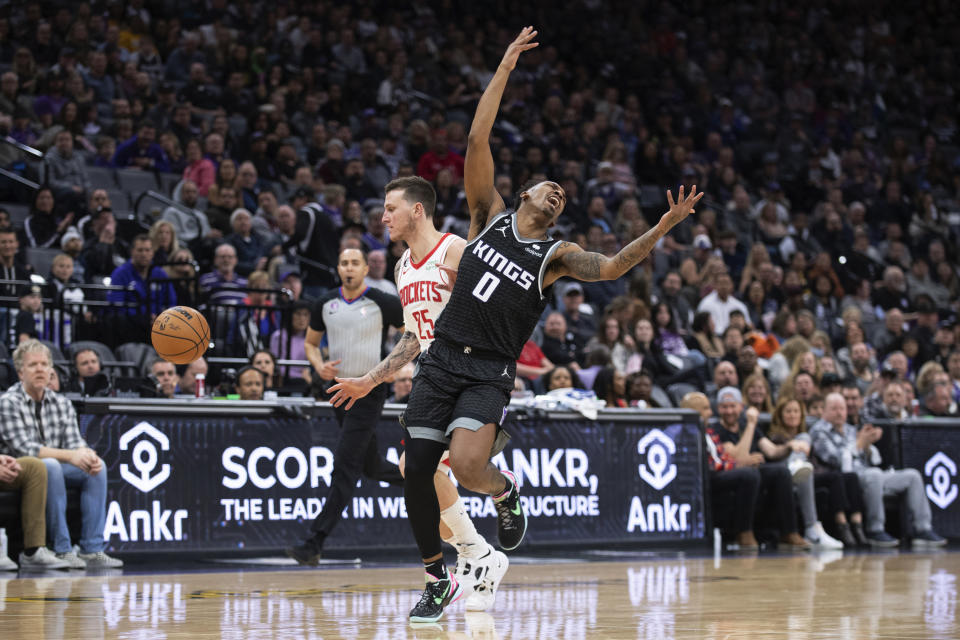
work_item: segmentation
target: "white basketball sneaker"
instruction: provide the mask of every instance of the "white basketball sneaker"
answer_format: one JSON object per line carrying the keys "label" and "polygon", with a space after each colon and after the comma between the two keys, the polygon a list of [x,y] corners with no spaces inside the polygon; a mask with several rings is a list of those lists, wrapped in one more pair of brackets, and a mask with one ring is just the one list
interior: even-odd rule
{"label": "white basketball sneaker", "polygon": [[464,590],[464,594],[470,594],[480,579],[477,576],[480,572],[480,559],[476,556],[478,552],[473,549],[479,545],[460,543],[454,543],[453,545],[457,551],[457,560],[456,565],[452,572]]}
{"label": "white basketball sneaker", "polygon": [[483,557],[473,562],[476,568],[474,574],[477,579],[472,592],[468,595],[465,608],[469,611],[487,611],[493,607],[496,595],[496,591],[509,566],[509,560],[503,552],[496,550],[491,546],[488,553]]}

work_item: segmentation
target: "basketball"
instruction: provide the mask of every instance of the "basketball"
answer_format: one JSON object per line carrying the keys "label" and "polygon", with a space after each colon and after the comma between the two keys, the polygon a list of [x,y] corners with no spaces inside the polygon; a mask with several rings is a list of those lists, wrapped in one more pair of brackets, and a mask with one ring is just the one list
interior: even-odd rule
{"label": "basketball", "polygon": [[156,318],[151,331],[151,342],[158,355],[169,362],[176,364],[188,364],[200,358],[208,348],[210,340],[210,332],[208,323],[202,314],[193,308],[182,306],[177,306],[165,310]]}

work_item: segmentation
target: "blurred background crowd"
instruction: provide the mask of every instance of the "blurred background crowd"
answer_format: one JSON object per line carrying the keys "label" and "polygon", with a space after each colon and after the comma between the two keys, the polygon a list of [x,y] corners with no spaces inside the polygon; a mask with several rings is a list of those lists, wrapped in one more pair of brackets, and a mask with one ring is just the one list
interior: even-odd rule
{"label": "blurred background crowd", "polygon": [[[584,387],[597,367],[614,369],[615,404],[675,405],[686,386],[715,387],[717,362],[732,362],[738,385],[757,372],[768,382],[772,400],[793,390],[795,357],[809,350],[816,358],[816,396],[825,375],[858,380],[866,393],[887,361],[913,390],[929,362],[960,379],[960,360],[950,366],[956,331],[960,168],[952,43],[957,9],[939,2],[863,13],[855,3],[742,3],[721,7],[700,4],[687,14],[669,2],[577,2],[560,14],[540,8],[441,2],[398,8],[386,3],[129,2],[7,4],[0,12],[0,148],[2,200],[0,250],[8,310],[2,322],[8,348],[28,334],[61,346],[111,330],[107,346],[143,339],[144,321],[127,332],[104,320],[109,308],[63,307],[84,300],[126,303],[125,316],[148,316],[172,303],[253,306],[246,314],[222,312],[219,354],[248,358],[303,330],[293,306],[337,284],[334,262],[339,247],[356,244],[372,252],[370,281],[389,290],[393,264],[402,251],[381,224],[382,185],[398,175],[418,174],[438,188],[437,226],[463,235],[468,219],[461,186],[466,135],[478,98],[518,24],[537,24],[543,45],[523,57],[508,86],[493,138],[498,188],[511,202],[516,185],[541,177],[560,180],[570,199],[558,234],[609,255],[648,229],[665,209],[665,189],[696,185],[707,194],[696,215],[660,243],[652,257],[618,282],[556,287],[552,310],[524,360],[526,385],[539,391],[552,385],[543,375],[560,364]],[[652,386],[636,380],[641,371],[653,374]],[[960,385],[951,382],[951,408]]]}

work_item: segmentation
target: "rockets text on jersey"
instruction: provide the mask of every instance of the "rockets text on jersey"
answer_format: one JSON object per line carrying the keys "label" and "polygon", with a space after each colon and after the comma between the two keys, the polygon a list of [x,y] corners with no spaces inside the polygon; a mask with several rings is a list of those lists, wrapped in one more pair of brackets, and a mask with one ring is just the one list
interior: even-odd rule
{"label": "rockets text on jersey", "polygon": [[446,276],[437,265],[442,263],[452,242],[458,237],[448,233],[443,236],[435,247],[419,262],[413,262],[408,248],[401,257],[396,282],[404,312],[405,330],[416,334],[420,343],[421,353],[426,351],[434,339],[434,325],[450,297],[450,292],[441,287],[447,282]]}

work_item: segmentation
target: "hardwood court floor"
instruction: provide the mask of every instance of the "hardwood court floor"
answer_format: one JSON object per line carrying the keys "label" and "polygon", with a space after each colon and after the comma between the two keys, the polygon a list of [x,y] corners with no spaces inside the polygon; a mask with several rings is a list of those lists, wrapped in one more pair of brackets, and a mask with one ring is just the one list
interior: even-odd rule
{"label": "hardwood court floor", "polygon": [[933,554],[725,557],[721,558],[647,557],[637,554],[627,561],[580,562],[516,557],[491,614],[465,612],[461,602],[453,606],[438,625],[408,626],[405,616],[419,594],[420,571],[412,566],[398,568],[196,572],[175,574],[87,576],[80,574],[0,579],[0,638],[39,640],[58,638],[202,639],[207,638],[293,639],[298,638],[403,640],[528,639],[661,639],[676,638],[813,640],[822,638],[881,639],[957,638],[957,576],[960,571],[960,552]]}

